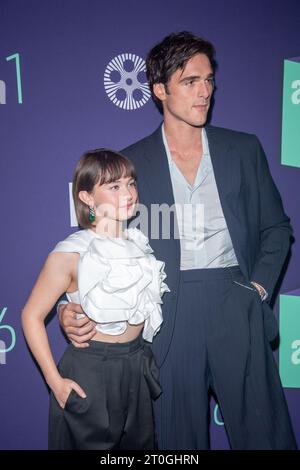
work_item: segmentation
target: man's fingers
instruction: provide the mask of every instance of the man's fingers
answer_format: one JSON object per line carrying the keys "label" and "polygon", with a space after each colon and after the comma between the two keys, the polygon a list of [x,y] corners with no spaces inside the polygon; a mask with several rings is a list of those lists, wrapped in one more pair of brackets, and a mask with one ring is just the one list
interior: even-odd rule
{"label": "man's fingers", "polygon": [[89,323],[89,324],[83,327],[73,326],[69,326],[65,328],[65,331],[68,335],[69,336],[70,334],[79,336],[81,337],[93,332],[93,336],[96,332],[95,327],[93,323]]}
{"label": "man's fingers", "polygon": [[93,329],[96,325],[96,323],[92,321],[85,315],[85,317],[84,318],[76,319],[76,326],[78,327],[82,327],[89,324]]}
{"label": "man's fingers", "polygon": [[66,310],[77,313],[78,314],[84,314],[84,313],[80,304],[78,304],[70,302],[70,303],[67,304],[66,309]]}
{"label": "man's fingers", "polygon": [[94,337],[97,332],[95,328],[96,323],[90,320],[89,317],[83,314],[83,318],[76,319],[78,313],[82,315],[82,310],[81,305],[70,302],[60,308],[59,316],[61,325],[65,333],[74,346],[80,348],[85,348],[89,346],[88,341]]}
{"label": "man's fingers", "polygon": [[72,342],[73,344],[76,343],[81,343],[79,344],[85,343],[94,337],[96,333],[96,331],[93,331],[83,336],[79,336],[76,334],[69,334],[68,337]]}
{"label": "man's fingers", "polygon": [[77,313],[70,310],[65,310],[64,313],[60,313],[60,322],[65,330],[69,327],[75,327],[79,328],[86,325],[91,324],[92,326],[90,327],[95,327],[96,323],[90,320],[89,317],[84,314],[84,317],[82,318],[77,319],[76,317]]}
{"label": "man's fingers", "polygon": [[79,349],[83,349],[89,347],[89,343],[78,343],[74,340],[71,341],[71,342],[73,345],[74,346]]}

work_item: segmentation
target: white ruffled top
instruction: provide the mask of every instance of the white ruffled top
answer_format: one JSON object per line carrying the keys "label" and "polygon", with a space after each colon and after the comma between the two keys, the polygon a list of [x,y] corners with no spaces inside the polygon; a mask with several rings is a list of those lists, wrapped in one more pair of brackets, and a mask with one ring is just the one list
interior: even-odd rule
{"label": "white ruffled top", "polygon": [[96,329],[104,334],[117,335],[124,333],[128,325],[136,325],[144,322],[143,338],[151,343],[154,335],[159,331],[163,320],[161,309],[162,297],[165,292],[169,292],[169,288],[164,281],[166,277],[164,270],[165,263],[156,259],[151,248],[147,237],[137,228],[124,230],[124,238],[115,238],[103,237],[88,229],[76,232],[57,244],[53,252],[75,252],[80,254],[78,269],[78,291],[67,294],[68,301],[80,303],[86,315],[97,323]]}

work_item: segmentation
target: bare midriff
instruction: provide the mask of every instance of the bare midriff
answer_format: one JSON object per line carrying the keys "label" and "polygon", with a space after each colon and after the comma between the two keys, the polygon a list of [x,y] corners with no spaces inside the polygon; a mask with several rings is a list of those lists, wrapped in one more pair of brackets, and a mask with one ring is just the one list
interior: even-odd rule
{"label": "bare midriff", "polygon": [[96,335],[92,338],[92,340],[111,343],[123,343],[132,341],[138,337],[143,329],[145,323],[141,323],[137,325],[129,325],[128,323],[127,329],[122,334],[118,335],[113,335],[105,334],[101,332],[97,331]]}

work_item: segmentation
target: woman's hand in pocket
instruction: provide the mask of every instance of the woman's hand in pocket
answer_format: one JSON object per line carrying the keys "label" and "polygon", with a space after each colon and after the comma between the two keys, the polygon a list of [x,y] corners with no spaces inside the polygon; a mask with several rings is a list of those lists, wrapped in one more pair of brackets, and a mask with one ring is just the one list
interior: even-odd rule
{"label": "woman's hand in pocket", "polygon": [[70,379],[64,378],[60,378],[55,384],[53,387],[51,387],[54,395],[61,408],[64,409],[69,396],[73,389],[82,399],[86,398],[86,395],[84,391],[77,383]]}

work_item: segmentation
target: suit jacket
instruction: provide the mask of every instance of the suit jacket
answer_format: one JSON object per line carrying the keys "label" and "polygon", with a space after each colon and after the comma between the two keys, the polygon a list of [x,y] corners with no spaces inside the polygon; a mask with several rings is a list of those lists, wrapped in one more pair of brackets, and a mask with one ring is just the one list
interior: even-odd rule
{"label": "suit jacket", "polygon": [[[221,204],[238,262],[241,270],[246,279],[255,281],[263,286],[271,297],[289,249],[292,229],[283,208],[281,198],[270,173],[264,152],[256,136],[244,133],[207,125],[206,129],[214,173]],[[154,340],[153,347],[160,365],[166,356],[171,340],[176,314],[177,295],[180,272],[180,241],[173,236],[176,226],[176,216],[171,225],[171,239],[162,239],[162,226],[160,230],[160,239],[151,238],[151,204],[175,204],[167,157],[163,143],[160,126],[153,134],[124,149],[122,153],[132,160],[136,168],[140,202],[149,208],[148,227],[148,236],[156,257],[166,263],[167,283],[172,293],[165,294],[163,309],[164,323],[161,330]],[[268,304],[264,301],[263,306],[266,332],[269,339],[273,339],[278,332],[277,323]]]}

